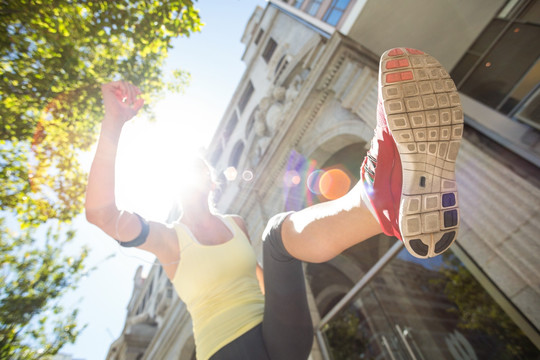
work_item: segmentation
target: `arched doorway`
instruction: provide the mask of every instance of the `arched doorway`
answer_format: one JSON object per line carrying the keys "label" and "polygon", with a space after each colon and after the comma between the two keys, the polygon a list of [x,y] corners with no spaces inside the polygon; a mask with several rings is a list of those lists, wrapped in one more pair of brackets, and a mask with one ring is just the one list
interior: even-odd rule
{"label": "arched doorway", "polygon": [[[397,239],[381,235],[377,235],[347,250],[335,258],[327,262],[318,264],[307,264],[306,275],[320,315],[323,316],[335,306],[341,299],[365,274],[375,263],[392,245]],[[294,174],[299,174],[301,181],[301,186],[290,187],[287,199],[287,205],[288,209],[296,210],[314,204],[331,200],[337,193],[343,195],[359,181],[360,175],[360,168],[366,152],[366,142],[360,141],[346,146],[333,153],[320,167],[308,165],[312,160],[299,161],[303,165],[295,167]],[[336,183],[323,178],[333,170],[340,177]],[[344,175],[348,179],[344,184],[341,180]],[[331,189],[334,184],[342,188],[336,189]],[[347,188],[342,187],[348,184]]]}

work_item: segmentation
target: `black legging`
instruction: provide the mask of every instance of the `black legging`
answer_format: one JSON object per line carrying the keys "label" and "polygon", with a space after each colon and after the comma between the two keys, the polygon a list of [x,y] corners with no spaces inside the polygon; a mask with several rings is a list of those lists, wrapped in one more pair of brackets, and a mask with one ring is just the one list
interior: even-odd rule
{"label": "black legging", "polygon": [[302,262],[289,255],[283,244],[281,236],[281,226],[283,221],[290,213],[281,213],[271,218],[263,235],[263,254],[265,297],[264,319],[262,323],[225,346],[212,356],[210,360],[305,360],[309,356],[313,339],[313,328],[308,306],[302,266]]}

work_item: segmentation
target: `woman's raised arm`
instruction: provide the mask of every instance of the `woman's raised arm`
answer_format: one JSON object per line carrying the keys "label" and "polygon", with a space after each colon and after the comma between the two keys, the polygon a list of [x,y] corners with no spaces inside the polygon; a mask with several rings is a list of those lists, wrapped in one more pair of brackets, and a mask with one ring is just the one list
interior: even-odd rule
{"label": "woman's raised arm", "polygon": [[141,93],[138,88],[128,82],[113,82],[102,85],[102,93],[105,110],[105,115],[101,127],[101,131],[96,152],[89,175],[87,189],[85,207],[87,220],[99,227],[111,236],[120,241],[126,241],[137,236],[141,226],[136,224],[116,234],[116,220],[120,217],[120,212],[116,206],[115,197],[115,162],[119,138],[124,124],[138,113],[143,104],[143,100],[136,97]]}
{"label": "woman's raised arm", "polygon": [[115,162],[120,134],[125,123],[136,115],[143,105],[143,100],[137,97],[142,93],[137,87],[127,82],[119,81],[109,83],[102,86],[102,92],[105,110],[105,114],[102,124],[101,131],[96,152],[89,175],[87,187],[85,207],[87,220],[121,243],[136,240],[137,247],[152,252],[163,262],[171,261],[171,252],[178,257],[178,246],[174,230],[162,224],[151,222],[147,227],[148,223],[137,215],[129,212],[120,211],[116,205],[115,196]]}

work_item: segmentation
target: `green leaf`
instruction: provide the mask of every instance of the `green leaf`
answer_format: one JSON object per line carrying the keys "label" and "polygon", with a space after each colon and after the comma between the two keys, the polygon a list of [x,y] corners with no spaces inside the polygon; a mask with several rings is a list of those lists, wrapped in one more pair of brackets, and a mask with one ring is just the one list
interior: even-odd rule
{"label": "green leaf", "polygon": [[[200,18],[191,1],[178,0],[167,3],[146,0],[73,2],[67,0],[49,1],[36,0],[32,1],[3,1],[0,17],[0,129],[0,175],[2,179],[0,190],[0,300],[0,359],[35,359],[54,355],[66,343],[73,342],[84,328],[76,324],[77,310],[61,309],[57,300],[75,285],[89,271],[84,267],[89,249],[82,249],[78,255],[63,255],[63,246],[76,237],[75,232],[67,227],[71,220],[82,212],[86,178],[77,159],[78,154],[89,149],[95,142],[103,113],[100,88],[101,84],[119,77],[133,81],[144,90],[147,103],[144,108],[152,116],[150,104],[161,96],[165,89],[181,91],[188,81],[189,73],[178,71],[166,82],[161,67],[168,54],[173,39],[200,30]],[[44,242],[35,238],[36,227],[49,227]],[[2,218],[5,214],[18,220],[17,227],[9,229]]]}
{"label": "green leaf", "polygon": [[89,148],[96,141],[98,125],[102,115],[100,84],[119,77],[134,81],[145,91],[147,103],[143,110],[151,111],[151,103],[162,96],[164,90],[179,91],[186,85],[188,77],[178,77],[165,81],[161,67],[174,38],[200,29],[200,18],[191,1],[175,1],[167,5],[158,1],[134,0],[123,2],[92,2],[74,5],[71,1],[61,0],[41,5],[37,2],[8,1],[3,6],[2,12],[11,16],[0,16],[0,28],[13,30],[0,32],[0,62],[3,74],[0,84],[0,117],[4,120],[0,126],[0,138],[8,148],[11,141],[33,149],[26,154],[20,151],[0,164],[0,171],[8,183],[0,191],[0,210],[9,211],[20,215],[21,225],[26,228],[36,226],[51,217],[66,222],[81,212],[85,186],[85,177],[74,155]]}

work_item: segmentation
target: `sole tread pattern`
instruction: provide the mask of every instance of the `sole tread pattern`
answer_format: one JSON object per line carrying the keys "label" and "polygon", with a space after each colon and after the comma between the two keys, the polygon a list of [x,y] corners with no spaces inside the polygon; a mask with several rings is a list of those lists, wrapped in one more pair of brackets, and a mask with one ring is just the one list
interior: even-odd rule
{"label": "sole tread pattern", "polygon": [[380,78],[381,83],[381,94],[389,129],[395,141],[401,159],[403,180],[402,196],[400,202],[399,224],[405,246],[411,252],[422,258],[435,256],[446,250],[456,238],[459,225],[459,206],[455,173],[455,165],[463,132],[463,113],[456,87],[448,73],[435,58],[418,50],[406,48],[395,48],[383,54]]}

